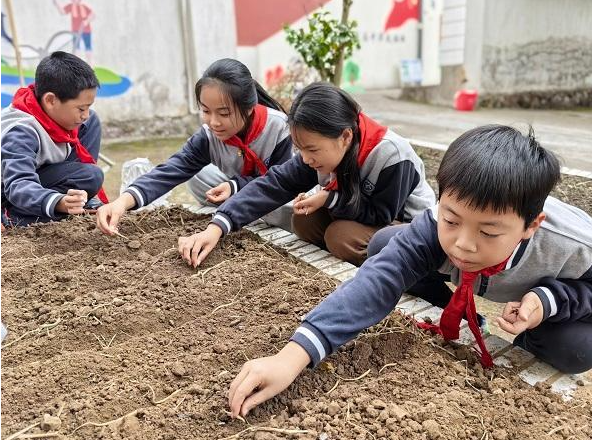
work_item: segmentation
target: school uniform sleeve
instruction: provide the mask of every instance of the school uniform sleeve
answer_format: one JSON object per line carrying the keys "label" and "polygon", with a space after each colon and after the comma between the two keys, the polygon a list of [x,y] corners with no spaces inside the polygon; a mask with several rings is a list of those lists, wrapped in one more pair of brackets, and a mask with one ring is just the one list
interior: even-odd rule
{"label": "school uniform sleeve", "polygon": [[409,226],[393,237],[380,253],[370,258],[362,265],[353,279],[342,284],[306,316],[305,320],[290,339],[303,347],[312,359],[312,366],[316,366],[324,357],[332,353],[340,346],[356,337],[362,330],[378,323],[393,310],[405,290],[412,286],[432,270],[436,270],[444,263],[446,256],[438,241],[436,224],[429,209],[415,218]]}
{"label": "school uniform sleeve", "polygon": [[301,156],[297,155],[281,165],[276,165],[269,169],[266,175],[253,180],[238,193],[223,203],[217,210],[211,222],[220,227],[225,235],[232,231],[238,230],[243,226],[278,208],[293,199],[300,193],[311,189],[318,183],[316,171],[303,163]]}
{"label": "school uniform sleeve", "polygon": [[166,162],[157,166],[148,173],[135,180],[125,191],[132,195],[136,203],[133,209],[137,209],[150,203],[160,197],[180,184],[188,180],[196,174],[203,168],[211,162],[209,151],[209,143],[205,131],[202,129],[189,138],[182,149],[169,158]]}
{"label": "school uniform sleeve", "polygon": [[532,289],[539,297],[543,305],[544,314],[543,319],[552,322],[583,321],[592,322],[592,266],[578,279],[557,279],[550,277],[543,278],[540,282],[538,286]]}
{"label": "school uniform sleeve", "polygon": [[[268,169],[275,165],[280,165],[293,157],[292,141],[290,136],[287,136],[278,143],[270,156],[265,162]],[[233,195],[254,179],[260,176],[245,176],[237,175],[230,179],[229,181],[231,189],[231,195]]]}
{"label": "school uniform sleeve", "polygon": [[10,204],[34,216],[56,218],[55,206],[65,195],[51,189],[44,188],[41,184],[36,170],[37,156],[40,146],[40,141],[38,135],[33,129],[23,125],[17,125],[4,134],[2,141],[2,156],[1,163],[2,181],[5,195]]}
{"label": "school uniform sleeve", "polygon": [[380,173],[374,190],[371,195],[361,193],[359,210],[355,213],[352,207],[347,204],[348,200],[339,197],[339,191],[331,191],[325,205],[335,217],[351,219],[363,224],[372,225],[388,225],[394,220],[403,220],[404,207],[408,198],[420,181],[420,176],[411,161],[405,160],[385,168]]}

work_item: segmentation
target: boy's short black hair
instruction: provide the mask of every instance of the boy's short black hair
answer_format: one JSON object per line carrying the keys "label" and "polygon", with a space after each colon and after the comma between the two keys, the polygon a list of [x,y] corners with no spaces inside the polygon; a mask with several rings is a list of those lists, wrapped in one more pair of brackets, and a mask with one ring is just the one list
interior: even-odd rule
{"label": "boy's short black hair", "polygon": [[528,227],[537,215],[542,212],[544,203],[550,192],[560,179],[560,164],[555,155],[542,147],[535,138],[532,126],[526,136],[513,127],[498,125],[488,125],[469,130],[453,141],[443,158],[436,177],[439,187],[439,197],[446,191],[460,200],[467,201],[470,206],[476,209],[485,209],[489,207],[497,212],[513,211],[525,220],[525,227]]}
{"label": "boy's short black hair", "polygon": [[74,55],[61,51],[57,51],[42,59],[37,67],[35,75],[35,93],[38,100],[47,92],[53,92],[61,102],[77,98],[81,91],[88,89],[99,88],[99,82],[93,70],[85,61]]}

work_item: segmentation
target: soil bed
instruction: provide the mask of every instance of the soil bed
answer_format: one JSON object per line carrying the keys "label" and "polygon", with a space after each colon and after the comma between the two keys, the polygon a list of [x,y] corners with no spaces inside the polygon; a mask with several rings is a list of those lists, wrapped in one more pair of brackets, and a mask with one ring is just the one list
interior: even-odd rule
{"label": "soil bed", "polygon": [[[2,350],[2,439],[38,422],[47,414],[43,427],[51,439],[217,439],[221,438],[392,439],[584,439],[592,437],[592,411],[588,402],[577,398],[566,403],[542,385],[532,389],[506,368],[484,372],[465,348],[455,348],[423,335],[396,313],[331,357],[316,371],[306,371],[286,392],[257,408],[245,421],[228,419],[226,397],[228,385],[246,359],[272,354],[283,346],[302,316],[336,286],[336,281],[264,243],[247,231],[233,234],[209,256],[203,267],[195,271],[182,263],[176,251],[177,237],[205,228],[209,219],[175,208],[125,217],[119,231],[127,238],[102,236],[96,229],[93,217],[79,217],[65,222],[8,231],[2,234],[2,319],[11,331]],[[37,425],[22,436],[44,432]]]}

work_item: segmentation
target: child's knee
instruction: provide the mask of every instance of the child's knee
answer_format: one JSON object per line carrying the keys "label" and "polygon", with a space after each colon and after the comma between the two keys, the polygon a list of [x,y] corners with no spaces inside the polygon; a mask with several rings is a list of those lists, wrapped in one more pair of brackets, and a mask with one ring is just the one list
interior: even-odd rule
{"label": "child's knee", "polygon": [[102,186],[104,181],[104,174],[101,168],[95,165],[91,164],[82,164],[82,168],[80,172],[80,187],[76,189],[81,189],[87,191],[89,197],[96,195]]}
{"label": "child's knee", "polygon": [[317,244],[320,238],[314,232],[314,222],[312,216],[299,215],[293,214],[291,220],[292,229],[295,235],[307,242]]}
{"label": "child's knee", "polygon": [[344,221],[336,220],[329,225],[325,231],[324,239],[327,249],[336,257],[356,265],[360,265],[365,260],[365,252],[363,252],[359,249],[359,238],[352,234],[352,231],[348,221]]}
{"label": "child's knee", "polygon": [[581,373],[592,369],[592,324],[578,321],[558,324],[548,324],[544,323],[539,326],[518,335],[514,341],[514,345],[520,346],[564,373],[571,374]]}
{"label": "child's knee", "polygon": [[387,226],[377,231],[372,237],[369,242],[367,252],[369,258],[377,254],[387,245],[391,238],[408,225],[406,224],[400,224],[402,225]]}

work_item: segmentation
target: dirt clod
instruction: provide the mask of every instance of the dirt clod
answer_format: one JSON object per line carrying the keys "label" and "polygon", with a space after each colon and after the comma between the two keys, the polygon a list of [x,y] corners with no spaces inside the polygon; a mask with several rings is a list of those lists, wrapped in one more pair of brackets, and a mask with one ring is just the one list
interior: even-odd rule
{"label": "dirt clod", "polygon": [[41,422],[40,423],[40,428],[44,431],[48,432],[49,431],[55,431],[59,429],[61,425],[61,420],[60,418],[56,416],[52,416],[46,413],[45,413]]}
{"label": "dirt clod", "polygon": [[132,240],[127,243],[127,247],[131,249],[137,250],[138,249],[141,247],[141,242],[138,240]]}

